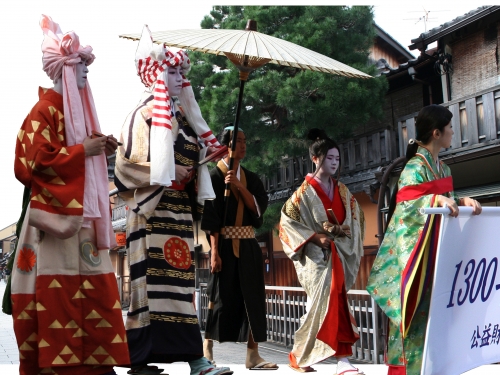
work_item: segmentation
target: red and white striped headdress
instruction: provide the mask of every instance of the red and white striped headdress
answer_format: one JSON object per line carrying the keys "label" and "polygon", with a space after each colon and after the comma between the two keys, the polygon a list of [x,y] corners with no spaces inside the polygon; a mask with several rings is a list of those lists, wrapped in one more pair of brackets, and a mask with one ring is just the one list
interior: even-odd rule
{"label": "red and white striped headdress", "polygon": [[[155,185],[170,186],[175,179],[175,162],[173,148],[172,124],[171,120],[172,114],[171,102],[168,87],[168,82],[166,74],[169,67],[182,66],[184,73],[190,70],[190,61],[186,52],[182,50],[175,52],[171,51],[166,45],[154,45],[150,30],[145,24],[136,54],[136,66],[139,77],[145,86],[152,89],[154,97],[152,119],[150,134],[150,167],[151,171],[150,184]],[[182,89],[179,98],[189,124],[203,141],[206,146],[220,146],[204,119],[197,103],[189,80],[183,75]]]}

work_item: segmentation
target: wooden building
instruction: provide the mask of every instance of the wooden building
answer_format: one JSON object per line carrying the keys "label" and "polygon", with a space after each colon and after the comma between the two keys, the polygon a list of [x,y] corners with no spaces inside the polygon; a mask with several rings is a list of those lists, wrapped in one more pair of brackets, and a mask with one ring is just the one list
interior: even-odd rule
{"label": "wooden building", "polygon": [[[363,208],[367,222],[366,238],[364,244],[365,252],[354,289],[364,289],[372,265],[378,249],[378,236],[382,235],[376,226],[381,215],[377,206],[379,187],[384,174],[393,161],[404,154],[408,139],[415,136],[415,119],[421,107],[431,104],[440,104],[449,108],[453,115],[452,125],[455,132],[452,147],[441,152],[440,156],[451,168],[457,193],[461,196],[469,196],[479,200],[483,205],[500,206],[500,73],[498,50],[500,19],[500,7],[485,5],[425,33],[413,40],[409,48],[421,52],[416,59],[406,55],[407,60],[402,62],[388,56],[388,51],[401,52],[379,28],[372,56],[382,74],[388,78],[389,86],[384,107],[385,118],[380,122],[371,122],[357,129],[354,138],[340,142],[343,161],[340,180],[347,185]],[[291,195],[306,173],[311,171],[311,163],[306,155],[299,160],[287,160],[284,167],[279,168],[274,175],[265,179],[271,202],[281,203]],[[279,239],[271,234],[266,238],[261,238],[264,254],[269,260],[270,266],[266,276],[266,283],[272,285],[298,286],[296,275],[291,261],[284,255]],[[394,169],[391,181],[396,180],[400,170]],[[427,49],[432,42],[437,42],[437,47]],[[394,67],[388,61],[400,63]]]}
{"label": "wooden building", "polygon": [[[418,50],[422,56],[431,54],[427,47],[432,43],[437,42],[437,46],[432,54],[435,60],[433,72],[416,72],[416,77],[429,81],[439,77],[443,99],[442,104],[453,113],[452,124],[454,134],[451,148],[441,152],[440,156],[451,168],[455,189],[460,196],[473,196],[484,205],[500,206],[500,71],[498,49],[500,38],[500,6],[482,6],[427,32],[412,40],[409,50]],[[401,155],[408,139],[415,136],[414,120],[417,113],[410,111],[397,119],[399,140],[399,154]]]}
{"label": "wooden building", "polygon": [[[370,57],[379,70],[388,80],[389,89],[385,96],[384,119],[377,121],[371,121],[355,130],[353,138],[339,141],[343,161],[340,180],[347,185],[363,208],[367,222],[367,227],[364,245],[365,253],[354,289],[364,289],[372,265],[378,249],[378,218],[380,214],[377,206],[380,183],[385,172],[397,158],[404,154],[407,140],[415,135],[414,119],[421,108],[429,104],[441,104],[450,108],[454,115],[452,123],[455,134],[452,147],[439,155],[451,168],[458,195],[475,197],[484,205],[500,205],[500,83],[498,49],[500,21],[500,6],[486,6],[479,8],[427,32],[412,40],[409,50],[418,50],[420,54],[416,58],[376,25],[377,35]],[[312,165],[308,155],[299,158],[287,159],[273,174],[263,178],[271,204],[282,204],[302,182],[303,176],[312,171]],[[267,285],[284,286],[299,286],[293,264],[283,253],[281,243],[274,232],[258,237],[263,252],[265,281]],[[198,268],[209,268],[208,250],[209,246],[203,232],[197,226],[195,230]],[[120,221],[125,209],[117,207],[122,213],[113,217]],[[432,42],[437,42],[437,48],[427,49]],[[396,169],[392,181],[398,176]]]}
{"label": "wooden building", "polygon": [[[368,275],[378,249],[377,228],[377,202],[379,183],[377,176],[382,173],[384,167],[388,165],[398,156],[397,127],[396,116],[406,113],[407,109],[421,108],[424,94],[421,84],[410,79],[404,86],[389,90],[384,105],[384,118],[380,121],[371,121],[355,129],[353,138],[339,142],[342,159],[340,179],[354,195],[364,211],[367,224],[364,246],[365,255],[362,259],[360,270],[354,289],[364,289]],[[277,168],[275,173],[263,179],[269,195],[270,204],[282,204],[302,182],[305,175],[313,170],[313,165],[307,154],[299,158],[291,158],[283,161],[283,166]],[[273,232],[259,238],[265,261],[264,267],[266,284],[278,286],[300,286],[296,274],[292,261],[284,254],[280,240]],[[388,72],[416,58],[379,27],[375,25],[377,35],[370,53],[370,61],[377,66],[381,74]],[[405,92],[403,100],[399,100],[401,92]]]}
{"label": "wooden building", "polygon": [[0,281],[4,275],[4,271],[9,258],[13,253],[17,242],[17,238],[15,234],[17,222],[16,222],[0,230]]}

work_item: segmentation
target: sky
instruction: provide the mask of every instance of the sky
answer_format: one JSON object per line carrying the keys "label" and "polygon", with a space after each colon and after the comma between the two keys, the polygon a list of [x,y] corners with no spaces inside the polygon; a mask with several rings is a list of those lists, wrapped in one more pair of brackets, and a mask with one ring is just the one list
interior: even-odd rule
{"label": "sky", "polygon": [[[19,0],[0,2],[0,86],[2,90],[0,105],[3,121],[3,134],[0,138],[0,174],[2,178],[0,200],[0,230],[17,221],[21,209],[23,186],[15,179],[13,168],[16,136],[24,119],[38,99],[38,86],[52,87],[52,83],[42,69],[40,48],[43,38],[39,23],[41,14],[47,15],[60,25],[63,32],[74,30],[79,35],[81,44],[92,45],[96,59],[89,69],[88,81],[91,86],[100,123],[103,133],[118,136],[126,116],[138,103],[143,87],[135,71],[134,58],[137,42],[118,38],[119,34],[140,33],[144,24],[148,24],[152,31],[172,29],[199,29],[201,20],[209,13],[213,5],[230,4],[227,0],[215,3],[197,0],[175,2],[171,0],[151,0],[145,1],[133,0],[89,0],[85,1],[65,0]],[[405,48],[423,32],[451,20],[483,4],[473,1],[436,1],[426,4],[408,3],[404,1],[379,1],[367,4],[351,3],[347,5],[374,5],[375,22]],[[270,2],[247,0],[246,5],[304,5],[304,1]],[[331,1],[316,1],[314,5],[339,5],[342,3]],[[426,26],[419,18],[425,16],[425,11],[429,11],[429,19]]]}

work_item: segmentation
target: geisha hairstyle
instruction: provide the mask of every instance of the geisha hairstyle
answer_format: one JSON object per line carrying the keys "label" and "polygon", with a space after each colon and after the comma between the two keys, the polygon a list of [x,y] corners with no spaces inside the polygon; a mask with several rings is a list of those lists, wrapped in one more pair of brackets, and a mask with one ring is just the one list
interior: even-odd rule
{"label": "geisha hairstyle", "polygon": [[339,147],[336,142],[329,138],[324,131],[323,129],[314,128],[310,129],[307,136],[309,140],[313,141],[309,148],[309,153],[312,160],[313,156],[320,160],[317,171],[322,164],[326,155],[330,149],[336,148],[339,152],[340,161],[338,171],[340,171],[341,160],[340,151]]}

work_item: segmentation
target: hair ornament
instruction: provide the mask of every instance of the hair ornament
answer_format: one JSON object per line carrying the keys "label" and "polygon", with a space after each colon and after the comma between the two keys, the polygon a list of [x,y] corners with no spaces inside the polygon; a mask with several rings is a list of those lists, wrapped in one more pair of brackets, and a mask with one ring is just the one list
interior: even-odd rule
{"label": "hair ornament", "polygon": [[411,145],[415,144],[415,143],[419,145],[419,146],[422,145],[422,142],[416,139],[412,139],[414,138],[410,139],[409,138],[408,144]]}
{"label": "hair ornament", "polygon": [[321,129],[317,128],[313,128],[309,130],[307,136],[308,139],[314,142],[327,138],[326,133]]}

